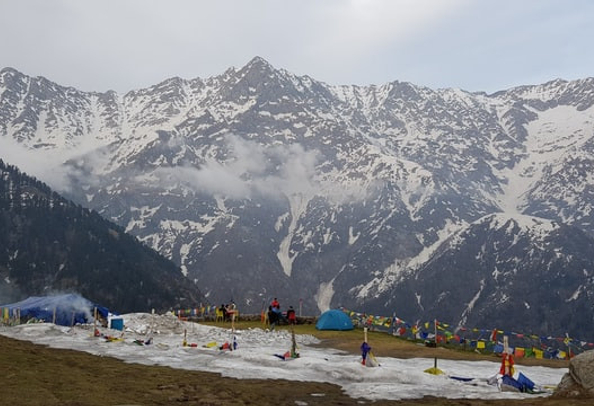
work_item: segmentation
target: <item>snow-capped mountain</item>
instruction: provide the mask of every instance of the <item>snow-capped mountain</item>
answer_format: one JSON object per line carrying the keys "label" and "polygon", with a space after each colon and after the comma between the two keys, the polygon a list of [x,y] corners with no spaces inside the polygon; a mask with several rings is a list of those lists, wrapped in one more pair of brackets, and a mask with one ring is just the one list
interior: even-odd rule
{"label": "snow-capped mountain", "polygon": [[[180,265],[187,277],[196,282],[213,303],[235,300],[244,311],[259,311],[272,296],[283,298],[286,306],[302,301],[304,314],[339,305],[385,315],[394,312],[427,317],[448,317],[452,323],[467,320],[489,323],[470,303],[482,281],[509,296],[518,294],[507,282],[515,275],[542,278],[533,288],[554,292],[569,308],[578,302],[571,297],[592,298],[591,268],[584,268],[579,291],[559,290],[551,284],[554,255],[535,262],[525,260],[542,242],[529,236],[504,241],[490,218],[497,213],[497,223],[525,223],[526,215],[543,224],[554,223],[572,231],[546,241],[551,251],[575,247],[572,257],[588,262],[594,258],[589,246],[594,235],[592,203],[594,140],[594,78],[569,82],[557,80],[537,86],[522,86],[490,95],[454,89],[435,90],[397,81],[378,86],[333,86],[274,67],[259,57],[244,66],[207,79],[169,79],[152,87],[122,94],[81,92],[7,68],[0,72],[0,141],[35,163],[43,153],[43,173],[32,173],[81,204],[96,210]],[[445,273],[468,289],[468,295],[459,297],[458,313],[437,305],[445,287],[427,275]],[[482,261],[474,259],[478,274],[470,275],[451,267],[483,254]],[[399,302],[397,297],[405,286],[423,302]],[[484,294],[474,302],[497,308],[501,297]],[[545,311],[553,307],[545,295],[527,304]],[[591,306],[586,315],[572,314],[571,325],[593,320]],[[489,247],[489,241],[516,246],[504,252]],[[452,238],[458,240],[468,250],[451,249]],[[486,242],[483,251],[472,251],[478,240]],[[554,227],[544,227],[542,233],[553,233]]]}
{"label": "snow-capped mountain", "polygon": [[576,337],[586,337],[592,333],[592,313],[594,273],[593,255],[586,254],[594,249],[594,240],[578,228],[531,216],[516,215],[512,217],[500,213],[486,216],[453,234],[421,266],[392,289],[386,304],[378,303],[374,296],[386,299],[384,295],[373,295],[373,291],[367,292],[373,304],[399,310],[399,316],[415,323],[419,314],[440,316],[443,320],[453,320],[460,326],[480,326],[535,334],[553,332],[561,335],[570,332]]}

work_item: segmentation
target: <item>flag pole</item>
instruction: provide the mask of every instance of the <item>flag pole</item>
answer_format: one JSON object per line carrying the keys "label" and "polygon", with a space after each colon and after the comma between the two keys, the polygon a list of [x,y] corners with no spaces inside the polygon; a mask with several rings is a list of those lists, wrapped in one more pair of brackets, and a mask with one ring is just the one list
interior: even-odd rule
{"label": "flag pole", "polygon": [[424,372],[427,373],[434,375],[441,375],[445,373],[437,367],[437,341],[438,343],[437,336],[437,320],[435,317],[434,322],[434,344],[436,355],[435,353],[434,362],[434,366],[431,368],[426,369]]}
{"label": "flag pole", "polygon": [[94,320],[93,331],[92,336],[97,336],[97,322],[98,310],[96,305],[94,308]]}
{"label": "flag pole", "polygon": [[[435,348],[437,349],[438,340],[437,339],[437,320],[435,317],[434,322],[434,340]],[[437,370],[437,358],[435,355],[434,360],[434,369]]]}

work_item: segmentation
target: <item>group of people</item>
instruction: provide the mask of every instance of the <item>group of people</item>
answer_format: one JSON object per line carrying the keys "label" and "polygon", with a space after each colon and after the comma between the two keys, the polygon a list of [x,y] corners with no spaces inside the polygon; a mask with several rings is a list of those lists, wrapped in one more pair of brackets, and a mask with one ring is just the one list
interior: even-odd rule
{"label": "group of people", "polygon": [[232,302],[226,305],[222,303],[219,309],[222,313],[223,317],[223,321],[229,321],[231,320],[231,316],[236,313],[236,306],[234,302]]}
{"label": "group of people", "polygon": [[276,325],[284,322],[290,325],[296,325],[296,316],[295,311],[291,305],[286,313],[286,315],[281,312],[280,308],[280,304],[277,298],[275,297],[270,304],[268,310],[267,316],[271,331],[274,330]]}

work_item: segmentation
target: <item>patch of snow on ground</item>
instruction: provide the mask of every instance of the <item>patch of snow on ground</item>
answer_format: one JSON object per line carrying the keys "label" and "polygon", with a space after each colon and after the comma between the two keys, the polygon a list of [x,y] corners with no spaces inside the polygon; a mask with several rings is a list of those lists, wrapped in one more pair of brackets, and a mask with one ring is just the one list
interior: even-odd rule
{"label": "patch of snow on ground", "polygon": [[[461,361],[439,360],[438,367],[449,375],[474,378],[470,383],[450,379],[447,375],[435,376],[422,372],[433,366],[434,359],[400,359],[381,356],[381,347],[372,348],[381,365],[375,369],[362,366],[359,356],[332,349],[313,347],[319,341],[312,335],[296,335],[299,357],[287,363],[273,354],[282,354],[291,349],[291,333],[285,329],[278,329],[272,332],[257,328],[232,332],[231,328],[216,327],[181,321],[171,314],[159,315],[137,313],[123,315],[125,326],[123,340],[110,342],[104,338],[92,336],[93,325],[66,327],[46,323],[28,324],[12,327],[0,327],[0,334],[52,347],[83,351],[97,355],[114,357],[132,363],[169,366],[175,368],[220,373],[224,376],[246,379],[279,379],[325,382],[340,385],[351,396],[357,398],[397,400],[433,396],[452,398],[519,399],[541,396],[499,391],[498,387],[487,384],[487,379],[499,371],[500,363],[488,361]],[[568,368],[556,368],[517,366],[518,370],[542,387],[556,386]],[[235,339],[238,348],[233,351],[220,351],[219,346],[226,342],[232,343]],[[100,328],[103,335],[120,337],[121,331]],[[140,345],[134,340],[146,340],[152,336],[151,345]],[[182,346],[185,331],[188,346]],[[206,348],[207,344],[216,342],[216,346]]]}

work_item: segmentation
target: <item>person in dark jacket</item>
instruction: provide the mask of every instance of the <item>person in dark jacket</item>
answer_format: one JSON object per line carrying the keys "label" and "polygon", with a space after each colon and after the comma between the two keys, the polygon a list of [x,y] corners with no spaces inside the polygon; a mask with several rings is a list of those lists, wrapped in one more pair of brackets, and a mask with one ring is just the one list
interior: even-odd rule
{"label": "person in dark jacket", "polygon": [[272,306],[269,306],[268,313],[268,319],[271,331],[274,331],[278,318],[277,312],[275,312]]}
{"label": "person in dark jacket", "polygon": [[296,323],[296,316],[295,311],[291,305],[287,311],[287,315],[288,323],[290,325],[295,325]]}

